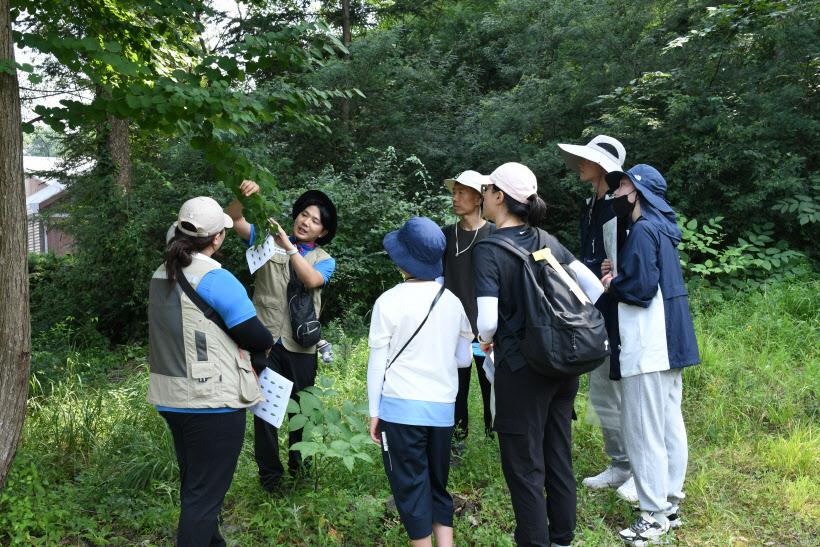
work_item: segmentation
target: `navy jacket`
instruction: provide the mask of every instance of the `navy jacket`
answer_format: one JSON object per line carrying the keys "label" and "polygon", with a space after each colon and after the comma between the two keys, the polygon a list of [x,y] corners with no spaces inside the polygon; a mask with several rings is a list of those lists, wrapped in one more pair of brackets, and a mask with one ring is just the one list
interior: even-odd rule
{"label": "navy jacket", "polygon": [[[622,338],[629,332],[636,335],[631,329],[636,322],[634,311],[628,308],[632,306],[648,310],[660,289],[662,295],[664,322],[662,330],[665,334],[668,365],[649,365],[664,368],[682,368],[700,363],[698,348],[689,306],[676,242],[662,232],[657,224],[642,217],[635,222],[623,247],[620,251],[618,263],[619,275],[610,283],[610,294],[619,304],[619,315]],[[627,367],[626,356],[622,355],[622,371]],[[625,325],[624,320],[628,316],[633,325]],[[658,368],[648,370],[644,368],[639,372],[649,372]],[[628,340],[622,340],[623,348]],[[653,332],[662,332],[653,328]],[[654,325],[659,330],[661,325]],[[646,345],[646,339],[641,343]]]}

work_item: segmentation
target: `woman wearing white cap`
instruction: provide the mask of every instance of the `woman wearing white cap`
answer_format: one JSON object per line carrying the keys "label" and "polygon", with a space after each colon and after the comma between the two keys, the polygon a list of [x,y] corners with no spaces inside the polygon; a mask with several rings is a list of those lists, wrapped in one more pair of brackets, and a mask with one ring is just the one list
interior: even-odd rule
{"label": "woman wearing white cap", "polygon": [[[594,192],[592,197],[586,200],[580,223],[580,259],[600,280],[601,276],[601,265],[607,256],[604,240],[605,229],[617,233],[617,249],[625,242],[627,221],[616,217],[611,206],[612,196],[604,176],[609,172],[620,171],[625,160],[625,149],[619,141],[606,135],[598,135],[586,145],[558,144],[561,155],[568,166],[580,176],[581,181],[591,183]],[[638,499],[620,429],[621,399],[620,380],[618,317],[616,304],[612,303],[608,295],[603,295],[595,304],[605,318],[612,353],[606,363],[589,373],[589,408],[587,414],[587,423],[601,426],[605,452],[610,459],[608,467],[596,476],[584,478],[583,484],[591,488],[617,488],[617,494],[631,503],[637,503]]]}
{"label": "woman wearing white cap", "polygon": [[529,251],[539,250],[544,240],[558,261],[571,267],[576,273],[582,288],[591,288],[600,282],[552,236],[537,228],[546,213],[546,205],[538,195],[536,177],[526,166],[516,163],[506,163],[490,174],[490,185],[485,195],[484,215],[496,223],[496,232],[474,249],[474,282],[479,311],[477,320],[481,349],[486,352],[493,345],[496,364],[494,382],[496,412],[493,427],[498,436],[503,471],[507,482],[516,519],[515,540],[518,546],[556,547],[569,545],[573,539],[576,522],[576,486],[571,457],[571,423],[574,401],[578,388],[578,377],[559,380],[540,375],[529,367],[516,338],[516,332],[523,328],[525,320],[522,288],[515,280],[521,279],[523,262],[511,259],[505,250],[485,243],[493,238],[505,238]]}
{"label": "woman wearing white cap", "polygon": [[219,517],[224,497],[231,483],[244,438],[247,408],[262,400],[262,392],[251,365],[251,351],[258,357],[265,356],[273,344],[273,337],[259,320],[243,285],[212,258],[225,240],[225,230],[234,224],[216,201],[208,197],[199,197],[186,201],[180,209],[173,237],[168,243],[164,260],[151,279],[149,295],[149,381],[147,401],[154,404],[168,425],[173,437],[180,474],[180,511],[177,542],[178,547],[226,546],[219,529]]}

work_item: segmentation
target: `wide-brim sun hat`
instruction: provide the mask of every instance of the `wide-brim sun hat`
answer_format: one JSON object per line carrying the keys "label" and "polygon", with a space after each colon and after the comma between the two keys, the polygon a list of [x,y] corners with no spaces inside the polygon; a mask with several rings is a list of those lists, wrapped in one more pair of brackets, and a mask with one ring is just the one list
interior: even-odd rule
{"label": "wide-brim sun hat", "polygon": [[444,184],[452,194],[454,190],[455,183],[459,183],[463,185],[471,188],[482,194],[486,188],[491,183],[489,177],[472,170],[466,170],[453,179],[445,179]]}
{"label": "wide-brim sun hat", "polygon": [[576,173],[580,173],[579,163],[582,158],[599,165],[607,172],[621,171],[626,157],[625,147],[616,139],[605,135],[598,135],[586,145],[558,144],[561,155],[567,165]]}
{"label": "wide-brim sun hat", "polygon": [[629,178],[632,183],[644,199],[657,209],[663,212],[668,213],[673,212],[672,208],[666,201],[664,197],[667,189],[667,183],[661,174],[655,168],[645,164],[637,164],[626,172],[620,171],[615,171],[608,173],[605,177],[607,183],[611,191],[615,190],[619,187],[621,178],[625,176]]}
{"label": "wide-brim sun hat", "polygon": [[497,189],[503,190],[512,200],[521,203],[526,203],[531,195],[537,194],[537,180],[535,175],[529,168],[522,164],[514,162],[510,162],[504,164],[499,167],[489,176],[491,184]]}
{"label": "wide-brim sun hat", "polygon": [[385,250],[396,265],[408,274],[416,278],[426,280],[433,280],[443,275],[442,257],[446,246],[445,236],[437,224],[428,218],[420,217],[410,217],[400,229],[390,232],[384,237],[383,244]]}
{"label": "wide-brim sun hat", "polygon": [[224,229],[233,228],[233,221],[230,216],[224,213],[220,205],[212,198],[205,196],[200,196],[186,201],[179,210],[177,227],[182,233],[194,237],[209,237],[219,233]]}
{"label": "wide-brim sun hat", "polygon": [[292,210],[292,219],[295,219],[303,210],[312,205],[318,205],[321,211],[323,206],[328,213],[329,218],[322,218],[322,224],[327,233],[323,236],[316,239],[316,243],[321,246],[328,245],[333,239],[337,231],[337,211],[335,206],[328,196],[319,190],[308,190],[299,197],[294,204]]}

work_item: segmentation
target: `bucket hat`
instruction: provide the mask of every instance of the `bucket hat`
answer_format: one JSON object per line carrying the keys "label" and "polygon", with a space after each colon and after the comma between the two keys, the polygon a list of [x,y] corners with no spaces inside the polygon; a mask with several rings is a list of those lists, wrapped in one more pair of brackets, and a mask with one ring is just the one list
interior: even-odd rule
{"label": "bucket hat", "polygon": [[476,171],[466,170],[460,174],[454,179],[445,179],[444,183],[450,192],[453,192],[455,183],[459,183],[475,190],[482,194],[484,190],[491,183],[488,176],[482,175]]}
{"label": "bucket hat", "polygon": [[490,176],[490,182],[497,188],[502,190],[512,199],[520,203],[526,203],[531,195],[537,194],[537,180],[533,172],[527,167],[522,164],[513,162],[509,162],[504,164],[496,169]]}
{"label": "bucket hat", "polygon": [[629,178],[635,187],[648,202],[657,209],[662,212],[667,213],[673,212],[671,206],[665,201],[664,196],[667,189],[667,183],[660,173],[654,168],[645,164],[638,164],[626,172],[620,171],[610,172],[604,177],[611,191],[613,191],[619,187],[621,178],[625,176]]}
{"label": "bucket hat", "polygon": [[319,190],[308,190],[301,195],[295,202],[292,209],[292,219],[296,219],[297,216],[309,206],[314,205],[319,207],[321,213],[321,220],[323,228],[328,232],[325,235],[316,239],[316,243],[321,246],[329,244],[335,236],[337,229],[337,212],[335,206],[328,196]]}
{"label": "bucket hat", "polygon": [[183,233],[195,237],[208,237],[220,233],[224,228],[233,228],[233,219],[224,213],[220,205],[212,198],[205,196],[200,196],[186,201],[179,210],[178,217],[178,228]]}
{"label": "bucket hat", "polygon": [[434,280],[443,274],[442,258],[446,245],[445,236],[437,224],[428,218],[420,217],[410,217],[400,229],[390,232],[384,237],[383,244],[385,250],[397,266],[412,276],[424,280]]}
{"label": "bucket hat", "polygon": [[610,172],[622,170],[626,155],[625,148],[617,139],[604,135],[598,135],[586,145],[558,144],[562,156],[566,164],[576,173],[580,172],[579,163],[582,158],[593,162],[601,166],[605,171]]}

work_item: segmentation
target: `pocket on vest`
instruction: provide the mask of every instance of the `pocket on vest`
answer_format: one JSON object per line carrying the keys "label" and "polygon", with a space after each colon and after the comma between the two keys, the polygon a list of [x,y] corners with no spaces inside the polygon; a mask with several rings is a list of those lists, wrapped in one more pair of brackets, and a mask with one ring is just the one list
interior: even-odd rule
{"label": "pocket on vest", "polygon": [[208,361],[195,362],[190,364],[191,376],[193,387],[190,391],[190,397],[194,399],[198,398],[209,397],[213,394],[218,378],[216,378],[217,374],[217,368],[213,362]]}
{"label": "pocket on vest", "polygon": [[239,391],[240,399],[244,402],[251,403],[255,403],[259,401],[261,397],[261,388],[254,373],[249,359],[245,359],[237,356],[236,360],[239,379]]}

